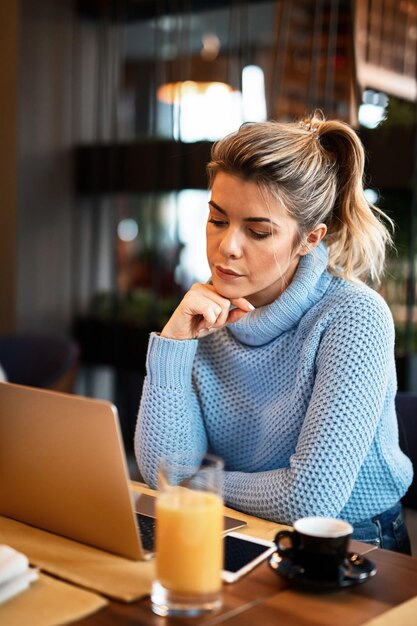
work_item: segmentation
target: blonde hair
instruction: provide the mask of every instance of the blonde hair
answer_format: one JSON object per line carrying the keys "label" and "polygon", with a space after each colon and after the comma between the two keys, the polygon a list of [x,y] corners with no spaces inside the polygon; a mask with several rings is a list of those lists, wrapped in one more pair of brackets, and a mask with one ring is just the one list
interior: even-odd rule
{"label": "blonde hair", "polygon": [[364,194],[363,183],[365,156],[363,146],[353,129],[346,123],[336,120],[325,120],[318,112],[301,122],[283,123],[272,121],[243,124],[240,129],[214,144],[212,149],[211,160],[207,167],[210,187],[218,171],[228,172],[256,182],[260,187],[267,188],[285,207],[298,224],[298,245],[304,237],[320,223],[326,223],[328,231],[324,239],[329,251],[328,270],[353,282],[363,280],[380,281],[384,269],[386,246],[392,244],[392,239],[383,219],[392,227],[392,221],[378,208],[369,204]]}

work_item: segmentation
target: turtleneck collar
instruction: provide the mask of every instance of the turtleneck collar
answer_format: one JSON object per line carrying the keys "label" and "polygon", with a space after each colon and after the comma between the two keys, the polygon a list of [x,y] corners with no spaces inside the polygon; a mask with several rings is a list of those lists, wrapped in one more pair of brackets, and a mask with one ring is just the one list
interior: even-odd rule
{"label": "turtleneck collar", "polygon": [[301,258],[296,272],[292,281],[282,294],[273,302],[247,314],[237,322],[228,326],[228,330],[242,343],[253,346],[259,346],[269,342],[291,328],[296,326],[306,311],[319,301],[325,292],[331,279],[331,275],[327,272],[328,252],[324,244],[320,243],[313,251]]}

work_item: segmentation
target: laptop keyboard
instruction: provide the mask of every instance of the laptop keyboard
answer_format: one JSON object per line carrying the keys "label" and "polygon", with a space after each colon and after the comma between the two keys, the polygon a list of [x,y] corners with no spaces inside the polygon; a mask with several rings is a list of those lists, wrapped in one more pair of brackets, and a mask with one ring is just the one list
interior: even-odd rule
{"label": "laptop keyboard", "polygon": [[147,551],[154,552],[155,533],[156,519],[140,513],[136,513],[139,526],[141,540],[143,548]]}

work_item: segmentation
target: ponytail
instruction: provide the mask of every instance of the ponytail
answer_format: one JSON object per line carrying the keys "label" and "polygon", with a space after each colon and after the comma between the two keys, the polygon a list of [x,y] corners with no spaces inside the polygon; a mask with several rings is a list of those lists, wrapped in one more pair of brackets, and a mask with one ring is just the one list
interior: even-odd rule
{"label": "ponytail", "polygon": [[392,245],[392,239],[389,231],[383,221],[384,220],[392,227],[393,223],[380,209],[368,203],[363,190],[363,179],[365,160],[364,149],[357,135],[347,124],[337,121],[320,121],[317,126],[317,138],[322,148],[336,164],[336,176],[337,186],[335,202],[327,223],[328,229],[325,239],[329,252],[329,271],[352,281],[369,279],[378,284],[384,269],[386,247]]}

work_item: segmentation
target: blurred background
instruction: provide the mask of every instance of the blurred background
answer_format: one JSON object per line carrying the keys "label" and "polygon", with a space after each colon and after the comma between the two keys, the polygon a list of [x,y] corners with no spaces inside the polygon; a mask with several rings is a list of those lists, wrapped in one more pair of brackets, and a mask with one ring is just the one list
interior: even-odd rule
{"label": "blurred background", "polygon": [[[59,366],[71,381],[63,389],[112,400],[118,406],[127,450],[131,448],[149,331],[160,329],[185,290],[196,280],[207,280],[204,229],[208,197],[205,172],[212,142],[247,121],[268,119],[293,120],[320,108],[326,116],[343,119],[355,127],[367,150],[366,184],[369,201],[381,207],[396,222],[395,251],[390,255],[386,277],[380,288],[392,311],[396,327],[396,355],[400,390],[417,391],[416,269],[417,257],[416,153],[417,139],[417,0],[153,0],[1,0],[0,14],[0,365],[11,359],[5,349],[2,357],[1,339],[60,336],[71,346]],[[36,370],[49,349],[33,345],[24,353],[8,345],[18,363],[34,361]]]}

